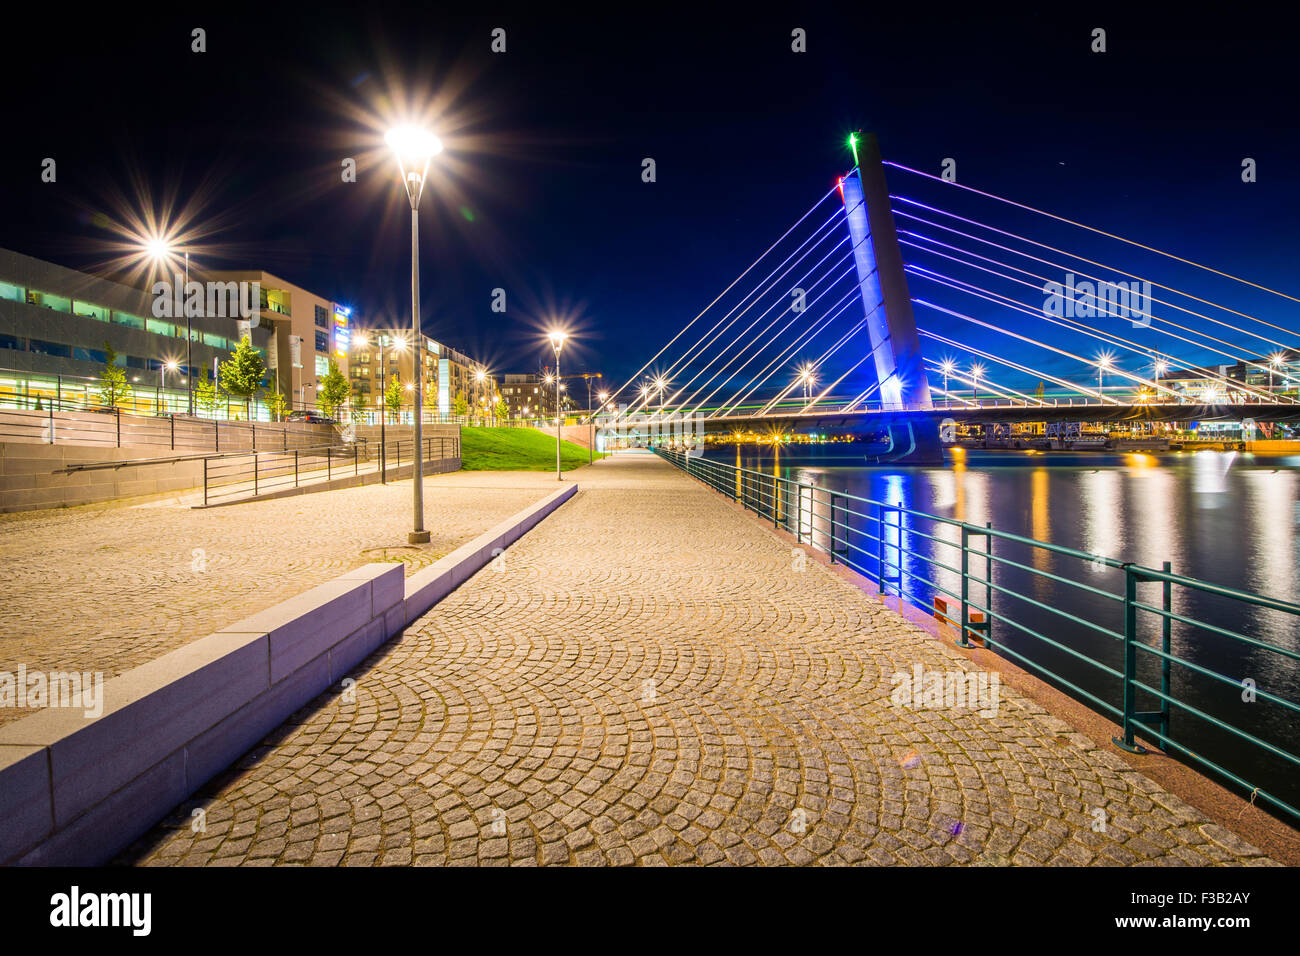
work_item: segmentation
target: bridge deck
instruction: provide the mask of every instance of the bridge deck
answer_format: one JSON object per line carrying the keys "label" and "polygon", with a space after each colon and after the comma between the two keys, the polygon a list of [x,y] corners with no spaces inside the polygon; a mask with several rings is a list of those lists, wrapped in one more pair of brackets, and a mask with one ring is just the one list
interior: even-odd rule
{"label": "bridge deck", "polygon": [[[960,709],[916,709],[891,705],[892,673],[965,670],[970,662],[818,563],[793,560],[789,544],[703,487],[652,456],[622,455],[574,473],[581,493],[507,552],[503,567],[487,567],[358,669],[355,704],[327,693],[123,858],[148,864],[741,863],[964,863],[1089,864],[1267,862],[1253,848],[1003,684],[996,716],[985,718]],[[207,833],[191,833],[189,809],[207,806]],[[1106,832],[1094,832],[1097,808],[1106,812]]]}

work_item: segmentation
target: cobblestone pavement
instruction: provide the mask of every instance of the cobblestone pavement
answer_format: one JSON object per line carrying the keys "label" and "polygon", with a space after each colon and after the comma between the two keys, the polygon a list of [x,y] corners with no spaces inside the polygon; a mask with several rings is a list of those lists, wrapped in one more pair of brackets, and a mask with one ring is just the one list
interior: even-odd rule
{"label": "cobblestone pavement", "polygon": [[[103,672],[106,679],[370,561],[405,560],[413,569],[431,562],[554,490],[553,476],[523,474],[507,478],[489,473],[456,473],[426,477],[425,523],[433,538],[428,546],[407,547],[405,534],[410,530],[412,490],[410,480],[195,511],[175,496],[135,505],[98,505],[0,515],[0,578],[6,596],[0,607],[0,672],[72,669]],[[26,716],[31,710],[0,707],[0,723]]]}
{"label": "cobblestone pavement", "polygon": [[[126,853],[121,861],[148,864],[809,864],[1157,864],[1268,863],[1257,851],[1006,686],[991,719],[960,709],[919,709],[891,704],[892,674],[922,667],[942,671],[968,668],[967,660],[815,562],[796,561],[789,545],[700,485],[653,458],[621,456],[573,474],[582,491],[506,553],[504,565],[486,568],[356,670],[355,700],[334,691],[323,695]],[[205,812],[197,833],[192,810]]]}

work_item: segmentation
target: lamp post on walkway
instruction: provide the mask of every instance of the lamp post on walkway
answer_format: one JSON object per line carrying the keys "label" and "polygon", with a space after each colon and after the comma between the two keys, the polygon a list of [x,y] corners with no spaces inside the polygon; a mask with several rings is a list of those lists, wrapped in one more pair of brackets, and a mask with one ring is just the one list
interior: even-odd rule
{"label": "lamp post on walkway", "polygon": [[426,130],[411,126],[401,126],[389,130],[385,137],[386,142],[396,155],[411,208],[411,280],[414,387],[413,474],[413,529],[408,535],[408,544],[429,543],[431,534],[424,528],[423,501],[422,366],[422,336],[419,307],[418,208],[431,158],[442,150],[441,141]]}
{"label": "lamp post on walkway", "polygon": [[560,355],[563,344],[568,334],[560,330],[554,330],[547,334],[554,350],[556,363],[555,374],[556,428],[556,480],[562,480],[561,461],[561,432],[562,414],[560,404]]}

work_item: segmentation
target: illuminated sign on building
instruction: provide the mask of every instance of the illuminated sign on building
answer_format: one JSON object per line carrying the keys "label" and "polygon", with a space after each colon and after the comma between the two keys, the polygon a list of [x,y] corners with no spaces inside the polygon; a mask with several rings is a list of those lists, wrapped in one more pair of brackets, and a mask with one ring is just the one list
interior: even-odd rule
{"label": "illuminated sign on building", "polygon": [[340,357],[346,357],[350,346],[350,334],[349,323],[351,310],[343,306],[335,305],[334,310],[334,346],[335,354]]}

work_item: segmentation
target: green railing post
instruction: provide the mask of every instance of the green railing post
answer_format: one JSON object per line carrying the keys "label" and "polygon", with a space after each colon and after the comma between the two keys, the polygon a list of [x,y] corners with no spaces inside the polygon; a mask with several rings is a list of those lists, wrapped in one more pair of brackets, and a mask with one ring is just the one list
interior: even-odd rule
{"label": "green railing post", "polygon": [[985,555],[985,611],[984,644],[989,649],[994,649],[991,637],[993,620],[992,603],[992,581],[993,571],[992,556],[993,544],[992,525],[991,521],[985,523],[986,531],[985,538],[986,542]]}
{"label": "green railing post", "polygon": [[877,573],[878,593],[883,595],[885,586],[884,563],[884,549],[883,545],[884,539],[884,504],[877,504]]}
{"label": "green railing post", "polygon": [[[1171,611],[1171,581],[1165,580],[1162,585],[1163,591],[1162,607],[1165,613],[1162,618],[1162,647],[1163,655],[1161,665],[1161,687],[1162,691],[1160,728],[1161,736],[1167,738],[1169,734],[1171,674],[1171,662],[1170,658],[1172,621],[1169,615]],[[1167,573],[1171,573],[1171,561],[1163,561],[1163,570]]]}
{"label": "green railing post", "polygon": [[1123,568],[1125,576],[1124,617],[1124,649],[1122,699],[1122,717],[1121,736],[1113,738],[1113,744],[1130,753],[1146,753],[1146,749],[1135,743],[1134,735],[1136,688],[1134,682],[1136,678],[1137,614],[1136,604],[1138,576],[1132,563],[1124,563]]}
{"label": "green railing post", "polygon": [[964,521],[960,526],[961,538],[961,556],[960,563],[961,573],[960,596],[961,606],[960,633],[955,643],[959,646],[969,648],[976,646],[969,640],[970,626],[969,593],[969,528]]}

